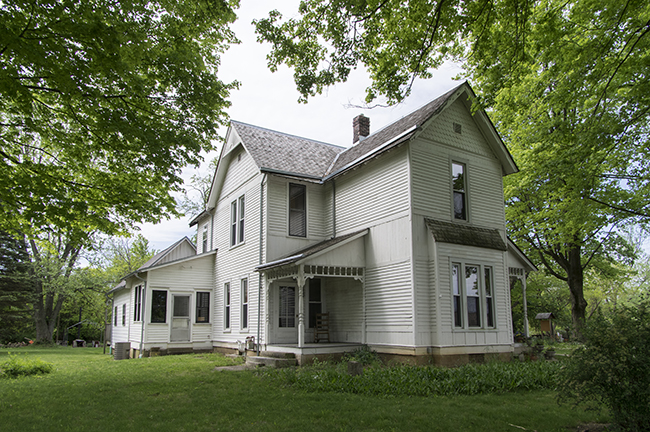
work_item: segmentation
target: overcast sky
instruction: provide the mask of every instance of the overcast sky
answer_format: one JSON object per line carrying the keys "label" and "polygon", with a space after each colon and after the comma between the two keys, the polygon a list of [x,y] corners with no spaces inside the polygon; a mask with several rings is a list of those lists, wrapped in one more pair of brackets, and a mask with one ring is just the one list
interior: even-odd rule
{"label": "overcast sky", "polygon": [[[461,71],[458,67],[450,65],[435,72],[432,79],[415,82],[411,96],[402,104],[388,108],[361,109],[369,81],[364,71],[358,70],[353,72],[348,82],[327,89],[324,94],[310,99],[307,104],[298,104],[299,94],[295,88],[292,71],[283,66],[275,73],[271,73],[267,67],[266,56],[270,49],[270,45],[257,43],[252,20],[266,17],[271,9],[277,9],[286,17],[296,16],[299,0],[275,0],[271,2],[259,2],[243,0],[241,7],[237,12],[238,19],[232,27],[241,43],[230,48],[221,58],[221,66],[218,73],[221,80],[227,82],[238,80],[241,84],[239,90],[233,91],[230,97],[232,105],[227,111],[231,119],[291,134],[347,147],[352,144],[352,118],[362,113],[370,118],[371,134],[415,110],[460,83],[451,79]],[[188,216],[181,219],[165,221],[157,225],[147,224],[141,226],[141,232],[150,242],[153,248],[161,250],[186,235],[191,238],[195,230],[188,227],[192,216]],[[184,177],[189,178],[196,170],[186,170]],[[207,163],[198,172],[204,175],[207,171]],[[218,154],[214,153],[206,156],[206,162]],[[220,131],[221,136],[225,136],[225,128]]]}

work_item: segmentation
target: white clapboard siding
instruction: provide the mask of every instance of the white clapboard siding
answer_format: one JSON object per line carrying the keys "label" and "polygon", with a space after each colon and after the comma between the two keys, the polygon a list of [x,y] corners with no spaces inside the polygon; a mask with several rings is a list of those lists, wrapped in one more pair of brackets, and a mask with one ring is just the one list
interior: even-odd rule
{"label": "white clapboard siding", "polygon": [[413,208],[415,213],[442,220],[452,220],[452,203],[451,160],[458,160],[466,164],[468,208],[469,221],[475,225],[505,229],[505,217],[501,167],[497,159],[468,153],[421,139],[414,142],[411,147],[411,156],[413,200]]}
{"label": "white clapboard siding", "polygon": [[[129,296],[130,290],[126,289],[123,289],[115,293],[113,303],[114,307],[113,314],[117,306],[117,326],[113,320],[112,333],[112,339],[113,347],[116,342],[129,342],[129,324],[130,322],[128,318],[131,311]],[[122,324],[122,306],[126,303],[126,310],[127,318],[124,326]]]}
{"label": "white clapboard siding", "polygon": [[[239,167],[231,164],[226,177],[240,178],[243,183],[237,184],[233,181],[229,187],[224,187],[223,194],[218,200],[214,225],[215,247],[218,251],[215,263],[214,301],[211,313],[213,338],[214,342],[233,342],[245,340],[247,336],[257,336],[257,312],[259,276],[254,270],[259,263],[260,243],[260,229],[266,225],[266,221],[260,221],[260,198],[266,199],[268,186],[261,184],[265,177],[254,166],[242,164],[242,170],[246,170],[246,174],[231,173],[230,169],[237,171]],[[245,196],[246,210],[244,242],[230,247],[230,210],[231,202],[243,195]],[[241,281],[245,277],[248,281],[248,327],[242,330],[241,309]],[[224,285],[227,281],[231,284],[230,329],[224,329]],[[267,185],[271,176],[266,180]],[[242,163],[246,158],[242,157]]]}
{"label": "white clapboard siding", "polygon": [[[298,250],[323,240],[331,236],[331,227],[327,225],[326,217],[331,221],[331,207],[328,207],[328,197],[327,192],[330,186],[288,179],[281,177],[269,175],[268,182],[268,238],[267,261],[272,261]],[[288,193],[289,183],[306,185],[307,223],[307,237],[289,237],[288,232]]]}
{"label": "white clapboard siding", "polygon": [[[336,278],[323,278],[323,300],[330,319],[330,341],[336,342],[362,343],[363,319],[363,287],[361,283],[352,279]],[[306,303],[306,310],[308,306]]]}
{"label": "white clapboard siding", "polygon": [[413,345],[413,299],[411,293],[411,265],[409,260],[404,262],[372,268],[367,268],[365,281],[367,342],[375,344],[398,345]]}
{"label": "white clapboard siding", "polygon": [[348,232],[370,227],[378,223],[395,218],[409,211],[409,180],[408,175],[407,152],[405,148],[398,148],[370,162],[359,169],[346,174],[336,179],[336,227],[337,235]]}

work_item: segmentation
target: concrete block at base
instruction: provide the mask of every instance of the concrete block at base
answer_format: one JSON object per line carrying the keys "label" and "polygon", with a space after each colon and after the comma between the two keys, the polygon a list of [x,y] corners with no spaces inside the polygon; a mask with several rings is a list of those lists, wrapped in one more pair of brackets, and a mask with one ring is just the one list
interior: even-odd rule
{"label": "concrete block at base", "polygon": [[251,356],[247,356],[246,361],[246,365],[258,366],[262,366],[274,368],[281,368],[295,366],[297,365],[297,360],[294,358],[281,358],[273,357]]}

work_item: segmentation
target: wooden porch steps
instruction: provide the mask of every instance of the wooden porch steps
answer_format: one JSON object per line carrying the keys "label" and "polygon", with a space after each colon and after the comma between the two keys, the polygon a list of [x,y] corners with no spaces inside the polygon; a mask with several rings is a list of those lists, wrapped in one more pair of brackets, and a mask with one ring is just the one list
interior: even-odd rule
{"label": "wooden porch steps", "polygon": [[248,355],[246,358],[246,364],[252,366],[263,366],[275,368],[283,368],[297,365],[297,361],[294,354],[290,353],[285,353],[262,351],[259,356],[252,356]]}

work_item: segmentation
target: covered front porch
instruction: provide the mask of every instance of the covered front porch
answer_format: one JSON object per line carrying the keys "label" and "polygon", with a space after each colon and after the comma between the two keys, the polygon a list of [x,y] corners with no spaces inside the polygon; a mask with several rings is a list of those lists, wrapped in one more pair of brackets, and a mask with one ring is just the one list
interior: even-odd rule
{"label": "covered front porch", "polygon": [[286,257],[258,267],[265,279],[264,312],[264,336],[261,349],[267,352],[292,354],[299,358],[321,358],[338,355],[358,349],[365,345],[365,305],[364,301],[365,251],[363,238],[369,231],[363,231],[324,241]]}

